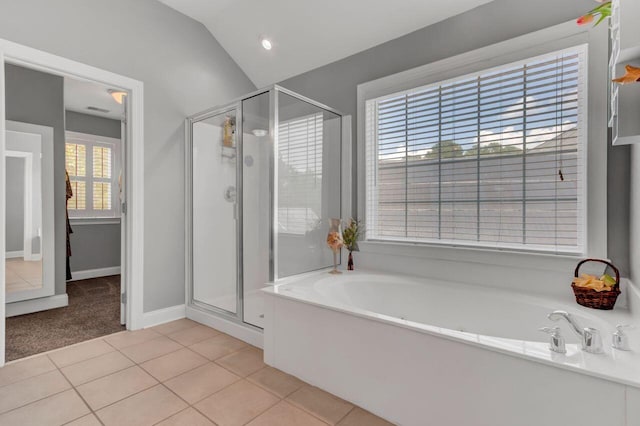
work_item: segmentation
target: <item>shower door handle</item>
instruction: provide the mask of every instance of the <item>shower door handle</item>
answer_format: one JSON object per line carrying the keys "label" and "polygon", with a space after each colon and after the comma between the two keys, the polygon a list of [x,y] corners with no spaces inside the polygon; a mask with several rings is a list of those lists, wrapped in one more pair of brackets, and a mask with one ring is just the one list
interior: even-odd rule
{"label": "shower door handle", "polygon": [[235,186],[228,186],[225,191],[224,195],[224,199],[228,202],[236,203],[237,194]]}

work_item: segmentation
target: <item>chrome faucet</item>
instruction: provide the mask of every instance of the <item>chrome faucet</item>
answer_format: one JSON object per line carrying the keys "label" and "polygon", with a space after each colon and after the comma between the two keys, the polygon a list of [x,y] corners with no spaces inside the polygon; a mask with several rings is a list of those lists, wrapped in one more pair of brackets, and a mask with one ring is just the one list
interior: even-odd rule
{"label": "chrome faucet", "polygon": [[588,327],[584,328],[581,328],[572,316],[572,315],[565,311],[554,311],[548,315],[548,319],[555,321],[559,321],[562,317],[569,323],[577,335],[581,337],[581,345],[583,350],[589,353],[598,354],[603,353],[603,347],[600,333],[597,329]]}
{"label": "chrome faucet", "polygon": [[560,327],[554,327],[552,328],[548,327],[543,327],[538,330],[546,333],[550,335],[549,349],[553,352],[564,354],[566,353],[565,339],[563,337],[560,332]]}

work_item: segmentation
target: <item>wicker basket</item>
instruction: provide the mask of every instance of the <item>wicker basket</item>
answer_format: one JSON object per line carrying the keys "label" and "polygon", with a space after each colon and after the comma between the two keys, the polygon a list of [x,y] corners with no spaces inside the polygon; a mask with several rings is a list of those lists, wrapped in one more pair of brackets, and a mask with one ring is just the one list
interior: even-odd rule
{"label": "wicker basket", "polygon": [[572,283],[571,286],[575,295],[577,303],[583,306],[595,309],[606,310],[612,310],[621,291],[620,290],[620,274],[618,268],[606,260],[598,259],[585,259],[578,263],[574,272],[575,277],[579,277],[579,271],[581,266],[588,262],[599,262],[608,265],[615,273],[616,283],[610,291],[604,291],[598,292],[594,289],[578,287]]}

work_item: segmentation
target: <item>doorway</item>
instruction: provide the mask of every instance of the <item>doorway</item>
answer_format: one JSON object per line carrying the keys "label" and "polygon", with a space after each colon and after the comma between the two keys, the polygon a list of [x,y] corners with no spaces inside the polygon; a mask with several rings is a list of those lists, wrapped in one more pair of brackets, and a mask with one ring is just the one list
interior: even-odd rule
{"label": "doorway", "polygon": [[[4,163],[7,150],[7,112],[5,108],[7,93],[5,86],[5,65],[19,66],[60,77],[104,85],[123,94],[122,101],[126,105],[122,138],[125,141],[122,148],[123,159],[122,164],[123,174],[117,177],[121,186],[120,198],[111,197],[111,205],[122,209],[121,262],[122,291],[124,295],[118,295],[118,301],[122,301],[122,322],[119,317],[117,323],[126,322],[126,328],[131,330],[142,328],[143,246],[143,130],[142,83],[125,77],[6,41],[0,40],[0,125],[0,152]],[[0,268],[0,324],[0,366],[4,365],[5,355],[6,325],[4,319],[9,312],[12,304],[7,305],[11,298],[6,294],[5,261]],[[3,172],[0,177],[0,218],[3,224],[7,218],[8,196],[7,189],[8,177]],[[65,304],[64,297],[54,294],[36,298],[30,302],[45,310]],[[55,287],[60,287],[60,262],[55,262],[54,280],[46,279],[42,274],[42,287],[49,286],[52,281]],[[0,233],[0,254],[7,257],[6,230],[2,225]],[[110,194],[105,189],[106,184],[99,182],[91,182],[92,189],[100,189],[106,204]],[[43,247],[47,243],[44,224],[41,233]],[[56,256],[60,250],[59,237],[56,241]],[[42,252],[42,263],[46,262],[46,253]],[[12,169],[17,167],[10,159]],[[66,280],[62,279],[62,285],[66,287]],[[23,163],[17,163],[19,170]],[[60,203],[59,196],[54,202]],[[43,197],[46,191],[43,187],[42,191]]]}

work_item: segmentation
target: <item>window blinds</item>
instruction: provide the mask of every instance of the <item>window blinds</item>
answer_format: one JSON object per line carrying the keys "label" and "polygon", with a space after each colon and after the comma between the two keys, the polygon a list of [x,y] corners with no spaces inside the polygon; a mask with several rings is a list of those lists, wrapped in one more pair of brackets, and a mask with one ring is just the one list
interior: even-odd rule
{"label": "window blinds", "polygon": [[302,235],[316,226],[321,216],[321,210],[323,135],[323,113],[316,113],[308,116],[281,122],[278,128],[278,148],[279,160],[278,179],[279,187],[278,210],[279,232]]}
{"label": "window blinds", "polygon": [[584,148],[586,72],[585,52],[581,47],[476,74],[367,101],[366,106],[366,214],[368,239],[442,243],[559,252],[581,252],[584,244]]}

